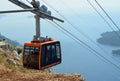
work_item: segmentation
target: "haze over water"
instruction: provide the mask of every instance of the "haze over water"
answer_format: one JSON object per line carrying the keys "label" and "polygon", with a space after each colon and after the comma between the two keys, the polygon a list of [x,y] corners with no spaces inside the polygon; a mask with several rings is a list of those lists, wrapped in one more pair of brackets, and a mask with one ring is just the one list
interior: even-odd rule
{"label": "haze over water", "polygon": [[[108,63],[105,63],[102,58],[99,58],[88,50],[82,46],[77,43],[73,40],[65,35],[55,27],[50,24],[46,21],[42,19],[41,20],[41,35],[44,36],[48,36],[61,41],[62,51],[62,60],[63,58],[62,64],[58,65],[53,68],[53,71],[61,73],[77,73],[82,75],[85,77],[86,81],[120,81],[120,72],[116,70],[116,68],[112,65]],[[100,36],[101,38],[100,33],[101,34],[108,31],[112,31],[108,26],[100,17],[90,6],[86,1],[87,0],[72,0],[70,1],[66,0],[62,0],[58,2],[57,0],[45,0],[48,2],[52,5],[57,9],[58,9],[60,13],[64,15],[68,20],[75,24],[76,27],[87,35],[95,42]],[[0,30],[1,34],[11,39],[16,40],[22,44],[27,41],[31,41],[33,36],[35,33],[35,24],[34,15],[30,13],[19,13],[17,14],[4,14],[0,15]],[[61,23],[57,22],[80,39],[107,58],[108,59],[113,62],[120,67],[120,58],[119,54],[118,56],[111,54],[112,49],[119,49],[119,47],[115,47],[98,44],[109,53],[105,53],[103,51],[94,44],[89,41],[88,39],[83,36],[68,24],[65,19],[65,23]],[[118,26],[120,26],[119,20],[120,18],[119,13],[120,15],[120,10],[118,10],[120,7],[119,2],[120,4],[120,1],[116,0],[110,0],[112,1],[106,0],[98,0],[103,6],[107,11],[113,19],[114,19]],[[2,0],[0,3],[0,10],[20,9],[22,8],[20,8],[11,3],[6,0]],[[57,13],[50,8],[49,9],[53,12],[52,16],[53,15],[62,19]],[[115,30],[117,30],[114,26],[102,12],[103,11],[99,10],[110,23]],[[96,6],[98,10],[99,9],[94,2],[94,0],[89,0]],[[66,3],[71,9],[75,10],[73,11],[65,6]],[[54,3],[58,3],[57,5]],[[41,4],[43,3],[42,1]]]}

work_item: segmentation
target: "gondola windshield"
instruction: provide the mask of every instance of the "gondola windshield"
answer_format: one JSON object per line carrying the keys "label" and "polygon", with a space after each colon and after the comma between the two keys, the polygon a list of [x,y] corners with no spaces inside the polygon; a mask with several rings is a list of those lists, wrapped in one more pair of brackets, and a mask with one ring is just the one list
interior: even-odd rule
{"label": "gondola windshield", "polygon": [[60,48],[60,44],[57,42],[58,43],[46,44],[42,46],[42,50],[41,63],[41,67],[43,67],[50,64],[54,63],[61,60],[61,55]]}

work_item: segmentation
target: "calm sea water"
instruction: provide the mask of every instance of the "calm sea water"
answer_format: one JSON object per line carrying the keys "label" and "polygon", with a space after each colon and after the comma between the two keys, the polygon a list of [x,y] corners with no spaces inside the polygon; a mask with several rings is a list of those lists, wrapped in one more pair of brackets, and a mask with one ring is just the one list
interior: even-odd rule
{"label": "calm sea water", "polygon": [[[62,64],[59,65],[54,67],[53,70],[54,71],[60,73],[74,73],[81,74],[86,80],[87,81],[120,81],[120,69],[115,68],[113,65],[107,62],[105,62],[105,60],[101,58],[98,58],[95,54],[90,52],[81,46],[74,42],[63,42],[61,43],[62,45]],[[116,65],[120,67],[120,55],[114,55],[110,52],[115,49],[119,49],[119,47],[115,47],[107,46],[99,44],[106,52],[107,53],[105,53],[96,47],[91,46],[112,62],[116,64]]]}

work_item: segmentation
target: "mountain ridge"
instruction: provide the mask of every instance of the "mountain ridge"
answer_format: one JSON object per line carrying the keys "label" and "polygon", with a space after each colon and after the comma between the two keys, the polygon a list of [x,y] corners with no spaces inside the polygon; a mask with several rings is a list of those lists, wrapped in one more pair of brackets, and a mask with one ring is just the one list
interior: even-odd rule
{"label": "mountain ridge", "polygon": [[14,41],[6,37],[0,33],[0,39],[1,41],[5,40],[6,41],[10,44],[17,47],[22,47],[22,44],[18,43],[20,42]]}

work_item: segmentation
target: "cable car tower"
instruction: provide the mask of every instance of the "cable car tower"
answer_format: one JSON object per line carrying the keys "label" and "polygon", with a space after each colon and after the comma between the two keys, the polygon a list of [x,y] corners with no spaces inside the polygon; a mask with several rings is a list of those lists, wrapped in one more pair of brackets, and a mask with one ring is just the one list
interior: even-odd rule
{"label": "cable car tower", "polygon": [[40,30],[40,18],[47,19],[52,20],[50,21],[56,20],[61,22],[65,22],[64,21],[60,19],[53,16],[51,16],[51,11],[48,11],[47,7],[43,5],[41,6],[40,7],[40,2],[38,1],[32,0],[32,2],[30,3],[32,6],[32,7],[18,0],[7,0],[13,3],[22,8],[24,9],[22,10],[16,10],[4,11],[0,11],[0,14],[5,13],[9,13],[26,12],[33,12],[31,13],[35,14],[36,26],[36,35],[33,36],[33,40],[29,42],[24,43],[23,54],[23,66],[28,68],[39,69],[43,69],[51,67],[61,63],[61,51],[60,42],[51,38],[45,37],[41,37]]}

